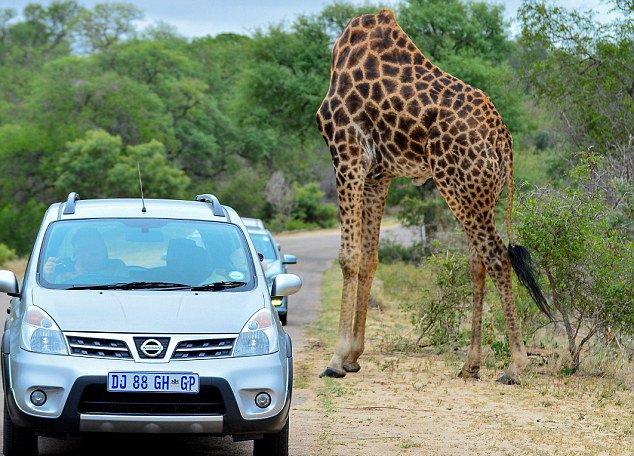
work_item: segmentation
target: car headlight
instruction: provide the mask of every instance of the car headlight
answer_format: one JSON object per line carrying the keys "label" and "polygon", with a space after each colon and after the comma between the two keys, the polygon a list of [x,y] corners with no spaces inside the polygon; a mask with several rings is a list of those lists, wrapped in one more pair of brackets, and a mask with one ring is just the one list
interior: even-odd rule
{"label": "car headlight", "polygon": [[278,336],[274,318],[270,310],[263,308],[254,314],[245,325],[240,334],[236,342],[234,352],[234,357],[263,355],[272,353],[278,350]]}
{"label": "car headlight", "polygon": [[39,353],[68,355],[67,347],[64,341],[64,337],[59,327],[49,315],[41,308],[34,306],[29,306],[22,322],[21,333],[21,346],[26,350]]}

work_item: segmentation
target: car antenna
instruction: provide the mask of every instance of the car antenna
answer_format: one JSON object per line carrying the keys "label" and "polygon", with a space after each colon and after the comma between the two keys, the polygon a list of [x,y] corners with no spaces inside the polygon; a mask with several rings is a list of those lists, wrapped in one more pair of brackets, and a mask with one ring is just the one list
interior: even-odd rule
{"label": "car antenna", "polygon": [[140,187],[142,203],[142,212],[145,213],[147,212],[145,205],[143,191],[142,180],[140,167],[140,163],[139,161],[137,162],[138,168],[138,172]]}

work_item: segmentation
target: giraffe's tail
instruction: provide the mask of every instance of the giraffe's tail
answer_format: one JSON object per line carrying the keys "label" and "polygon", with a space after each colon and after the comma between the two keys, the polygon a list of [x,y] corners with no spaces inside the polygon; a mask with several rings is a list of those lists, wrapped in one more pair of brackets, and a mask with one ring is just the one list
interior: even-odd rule
{"label": "giraffe's tail", "polygon": [[506,182],[508,190],[508,195],[506,221],[507,233],[510,247],[514,245],[512,234],[511,223],[513,203],[514,193],[513,166],[512,144],[510,137],[504,142],[504,146],[501,151],[504,158],[506,175]]}
{"label": "giraffe's tail", "polygon": [[507,231],[509,242],[508,248],[509,260],[520,282],[528,291],[531,297],[537,305],[541,312],[545,314],[551,321],[554,321],[551,309],[540,288],[537,280],[538,274],[535,268],[528,249],[522,246],[514,244],[512,236],[511,221],[514,192],[513,171],[513,161],[510,134],[502,151],[505,163],[506,175],[506,181],[508,189],[508,199],[506,219]]}

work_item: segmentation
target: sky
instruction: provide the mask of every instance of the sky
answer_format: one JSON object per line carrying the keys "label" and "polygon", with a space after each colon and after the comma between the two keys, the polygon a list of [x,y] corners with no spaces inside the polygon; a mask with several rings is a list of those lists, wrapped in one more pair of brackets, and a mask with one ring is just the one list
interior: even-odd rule
{"label": "sky", "polygon": [[[248,34],[258,28],[264,27],[268,24],[283,21],[291,21],[298,15],[304,13],[317,13],[325,6],[333,2],[330,0],[126,0],[122,0],[137,5],[144,13],[144,20],[139,24],[139,28],[161,21],[175,26],[180,34],[189,37],[212,35],[225,32]],[[557,4],[570,8],[592,9],[598,12],[599,17],[608,17],[609,9],[602,0],[557,0]],[[504,4],[507,18],[512,21],[522,0],[500,1],[493,1],[493,3]],[[34,0],[0,0],[0,8],[12,8],[20,11]],[[90,8],[97,3],[104,3],[106,0],[79,0],[80,4]],[[375,0],[371,3],[379,3],[384,6],[394,6],[399,0]],[[40,0],[35,3],[48,4],[53,0]],[[361,4],[366,0],[350,0],[354,3]]]}

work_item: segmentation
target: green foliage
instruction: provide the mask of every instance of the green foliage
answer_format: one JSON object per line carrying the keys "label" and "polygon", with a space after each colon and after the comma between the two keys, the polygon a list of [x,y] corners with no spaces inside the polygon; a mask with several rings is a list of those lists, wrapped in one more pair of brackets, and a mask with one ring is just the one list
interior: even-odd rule
{"label": "green foliage", "polygon": [[69,143],[65,153],[61,154],[57,171],[59,178],[57,183],[59,194],[70,188],[74,189],[79,193],[99,198],[112,197],[138,197],[140,192],[138,178],[137,162],[141,164],[145,197],[154,198],[181,198],[186,196],[189,179],[181,170],[169,165],[163,145],[156,141],[134,146],[123,147],[121,137],[113,136],[102,130],[88,132],[85,138]]}
{"label": "green foliage", "polygon": [[42,221],[47,206],[39,201],[35,198],[30,198],[24,204],[9,203],[0,204],[0,239],[16,251],[20,255],[27,255],[32,248],[37,231]]}
{"label": "green foliage", "polygon": [[597,157],[591,157],[589,161],[574,170],[570,177],[576,184],[560,190],[546,187],[532,191],[520,199],[515,211],[517,220],[516,228],[522,243],[532,251],[545,274],[553,305],[566,331],[573,370],[579,368],[581,348],[596,334],[607,329],[619,334],[632,334],[634,330],[634,313],[630,307],[634,299],[634,261],[634,244],[626,239],[614,226],[611,207],[607,204],[602,191],[582,186],[593,176],[590,172],[592,161]]}
{"label": "green foliage", "polygon": [[518,13],[522,28],[521,43],[524,49],[520,70],[532,90],[542,102],[543,106],[561,115],[563,129],[566,134],[566,141],[574,152],[592,147],[597,152],[608,157],[611,174],[632,180],[634,165],[631,160],[632,150],[631,127],[634,123],[634,73],[632,69],[634,17],[631,1],[607,1],[613,8],[610,20],[600,22],[591,11],[568,9],[540,0],[526,0]]}
{"label": "green foliage", "polygon": [[313,223],[323,227],[331,227],[336,223],[338,210],[332,203],[321,203],[324,196],[317,183],[309,183],[303,186],[295,185],[293,188],[293,200],[291,212],[292,217],[297,220],[308,223]]}
{"label": "green foliage", "polygon": [[503,7],[479,1],[465,2],[458,0],[409,0],[398,10],[399,22],[426,55],[435,60],[440,60],[457,55],[471,55],[483,57],[492,61],[501,60],[508,57],[510,47],[507,35],[506,25],[503,18]]}
{"label": "green foliage", "polygon": [[2,266],[8,261],[15,259],[17,256],[15,251],[3,243],[0,243],[0,266]]}
{"label": "green foliage", "polygon": [[431,270],[433,287],[422,291],[416,300],[403,301],[404,308],[411,313],[412,322],[417,329],[421,338],[426,336],[433,345],[442,345],[462,341],[464,335],[460,329],[461,324],[471,300],[471,291],[472,287],[467,268],[467,259],[464,254],[445,252],[430,256],[426,261],[426,266]]}
{"label": "green foliage", "polygon": [[417,230],[418,234],[417,244],[421,247],[423,252],[429,251],[430,241],[434,239],[436,233],[455,225],[456,221],[450,209],[442,197],[438,194],[432,181],[430,180],[422,186],[414,186],[410,179],[396,178],[391,185],[388,197],[388,205],[399,206],[399,211],[397,215],[400,222],[406,227]]}
{"label": "green foliage", "polygon": [[130,3],[101,3],[95,5],[93,10],[84,9],[79,17],[79,28],[83,36],[85,44],[91,51],[107,49],[121,40],[134,34],[135,30],[133,21],[142,19],[142,13],[137,7]]}
{"label": "green foliage", "polygon": [[268,175],[261,168],[253,169],[245,166],[241,167],[237,167],[231,170],[224,181],[218,185],[218,189],[213,188],[209,190],[216,194],[222,202],[234,208],[241,216],[259,218],[263,218],[265,214],[266,201],[263,196],[263,191],[266,185]]}
{"label": "green foliage", "polygon": [[379,243],[378,254],[379,262],[383,264],[406,263],[418,265],[423,261],[427,253],[426,247],[419,243],[415,243],[410,246],[405,246],[391,239],[381,239]]}

